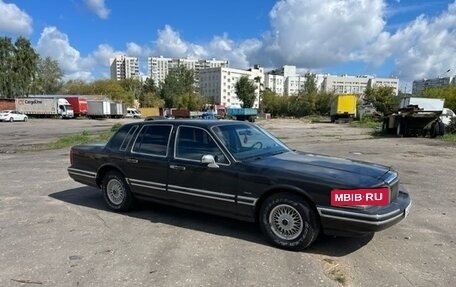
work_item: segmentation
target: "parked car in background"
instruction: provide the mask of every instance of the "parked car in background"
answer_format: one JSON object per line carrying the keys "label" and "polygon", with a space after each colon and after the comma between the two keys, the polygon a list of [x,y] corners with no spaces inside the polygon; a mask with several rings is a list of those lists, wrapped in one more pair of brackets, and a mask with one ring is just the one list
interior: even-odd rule
{"label": "parked car in background", "polygon": [[131,118],[138,119],[142,117],[141,113],[136,109],[134,108],[127,108],[127,113],[125,115],[126,118]]}
{"label": "parked car in background", "polygon": [[247,221],[258,222],[267,239],[276,246],[292,250],[300,250],[309,246],[320,233],[351,236],[367,234],[382,230],[397,223],[407,216],[411,202],[409,194],[399,183],[399,174],[391,168],[382,165],[309,153],[294,151],[263,129],[249,122],[209,120],[168,120],[139,121],[122,126],[106,144],[88,144],[73,146],[70,152],[69,176],[78,182],[100,188],[108,207],[115,211],[126,211],[133,207],[134,200],[142,199]]}
{"label": "parked car in background", "polygon": [[28,120],[28,116],[23,113],[15,110],[2,110],[4,111],[0,111],[0,121],[7,121],[11,122],[16,121],[24,121],[24,122]]}

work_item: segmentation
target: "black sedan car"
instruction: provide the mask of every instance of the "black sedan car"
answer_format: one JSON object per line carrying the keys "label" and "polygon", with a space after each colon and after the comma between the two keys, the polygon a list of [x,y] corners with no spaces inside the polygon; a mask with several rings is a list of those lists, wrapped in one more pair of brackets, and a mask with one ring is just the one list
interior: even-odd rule
{"label": "black sedan car", "polygon": [[114,211],[126,211],[132,207],[135,200],[142,199],[234,218],[242,220],[258,222],[265,236],[276,246],[293,250],[300,250],[309,246],[317,237],[319,233],[350,236],[372,233],[394,225],[407,216],[411,202],[408,193],[399,183],[398,173],[389,167],[381,165],[292,150],[259,126],[249,122],[206,120],[154,120],[123,125],[107,144],[79,145],[71,148],[71,165],[68,169],[69,175],[78,182],[101,188],[106,203]]}

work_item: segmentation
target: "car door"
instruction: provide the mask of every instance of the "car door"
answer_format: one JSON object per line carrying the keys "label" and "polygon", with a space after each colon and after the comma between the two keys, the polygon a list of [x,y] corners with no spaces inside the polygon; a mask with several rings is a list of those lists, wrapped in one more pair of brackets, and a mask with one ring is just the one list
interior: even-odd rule
{"label": "car door", "polygon": [[164,200],[168,199],[166,189],[166,185],[168,173],[168,159],[170,137],[173,127],[171,124],[148,124],[142,126],[134,142],[130,151],[126,155],[125,162],[126,179],[130,186],[133,193],[140,197],[152,197]]}
{"label": "car door", "polygon": [[[237,175],[225,153],[207,130],[199,127],[188,125],[182,125],[177,128],[176,137],[174,144],[174,153],[169,163],[168,188],[170,199],[195,209],[218,213],[224,215],[236,215],[236,207],[235,198],[237,191]],[[218,167],[208,167],[208,164],[203,164],[201,160],[202,156],[209,154],[214,156]]]}

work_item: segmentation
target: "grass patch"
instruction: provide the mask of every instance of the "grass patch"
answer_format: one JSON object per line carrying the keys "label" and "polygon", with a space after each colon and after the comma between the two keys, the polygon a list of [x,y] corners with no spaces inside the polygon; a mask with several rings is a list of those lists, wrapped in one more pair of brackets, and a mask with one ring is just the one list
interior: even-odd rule
{"label": "grass patch", "polygon": [[441,138],[443,140],[449,142],[456,142],[456,133],[446,133],[448,134],[444,134]]}
{"label": "grass patch", "polygon": [[362,118],[358,121],[354,121],[350,124],[355,127],[368,128],[377,129],[381,128],[382,124],[382,122],[370,117],[366,117],[368,116]]}
{"label": "grass patch", "polygon": [[64,136],[60,138],[56,141],[48,144],[48,149],[59,149],[79,144],[83,144],[90,143],[107,141],[111,137],[113,133],[112,131],[108,131],[100,133],[91,134],[84,130],[81,134],[70,135]]}
{"label": "grass patch", "polygon": [[102,142],[107,142],[116,131],[121,127],[121,123],[115,123],[109,130],[101,132],[91,133],[85,130],[78,134],[74,134],[63,136],[59,138],[55,141],[49,143],[39,144],[30,145],[17,147],[16,151],[20,152],[35,151],[47,150],[56,149],[60,149],[73,146],[74,145],[91,143]]}

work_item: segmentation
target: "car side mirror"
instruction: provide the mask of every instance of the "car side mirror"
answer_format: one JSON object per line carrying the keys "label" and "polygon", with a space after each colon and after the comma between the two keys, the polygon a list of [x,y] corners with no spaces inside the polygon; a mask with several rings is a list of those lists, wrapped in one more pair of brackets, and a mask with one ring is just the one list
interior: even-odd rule
{"label": "car side mirror", "polygon": [[203,155],[201,161],[204,164],[208,164],[206,165],[210,168],[219,168],[219,164],[218,166],[217,163],[216,163],[213,155],[207,154],[208,155]]}

